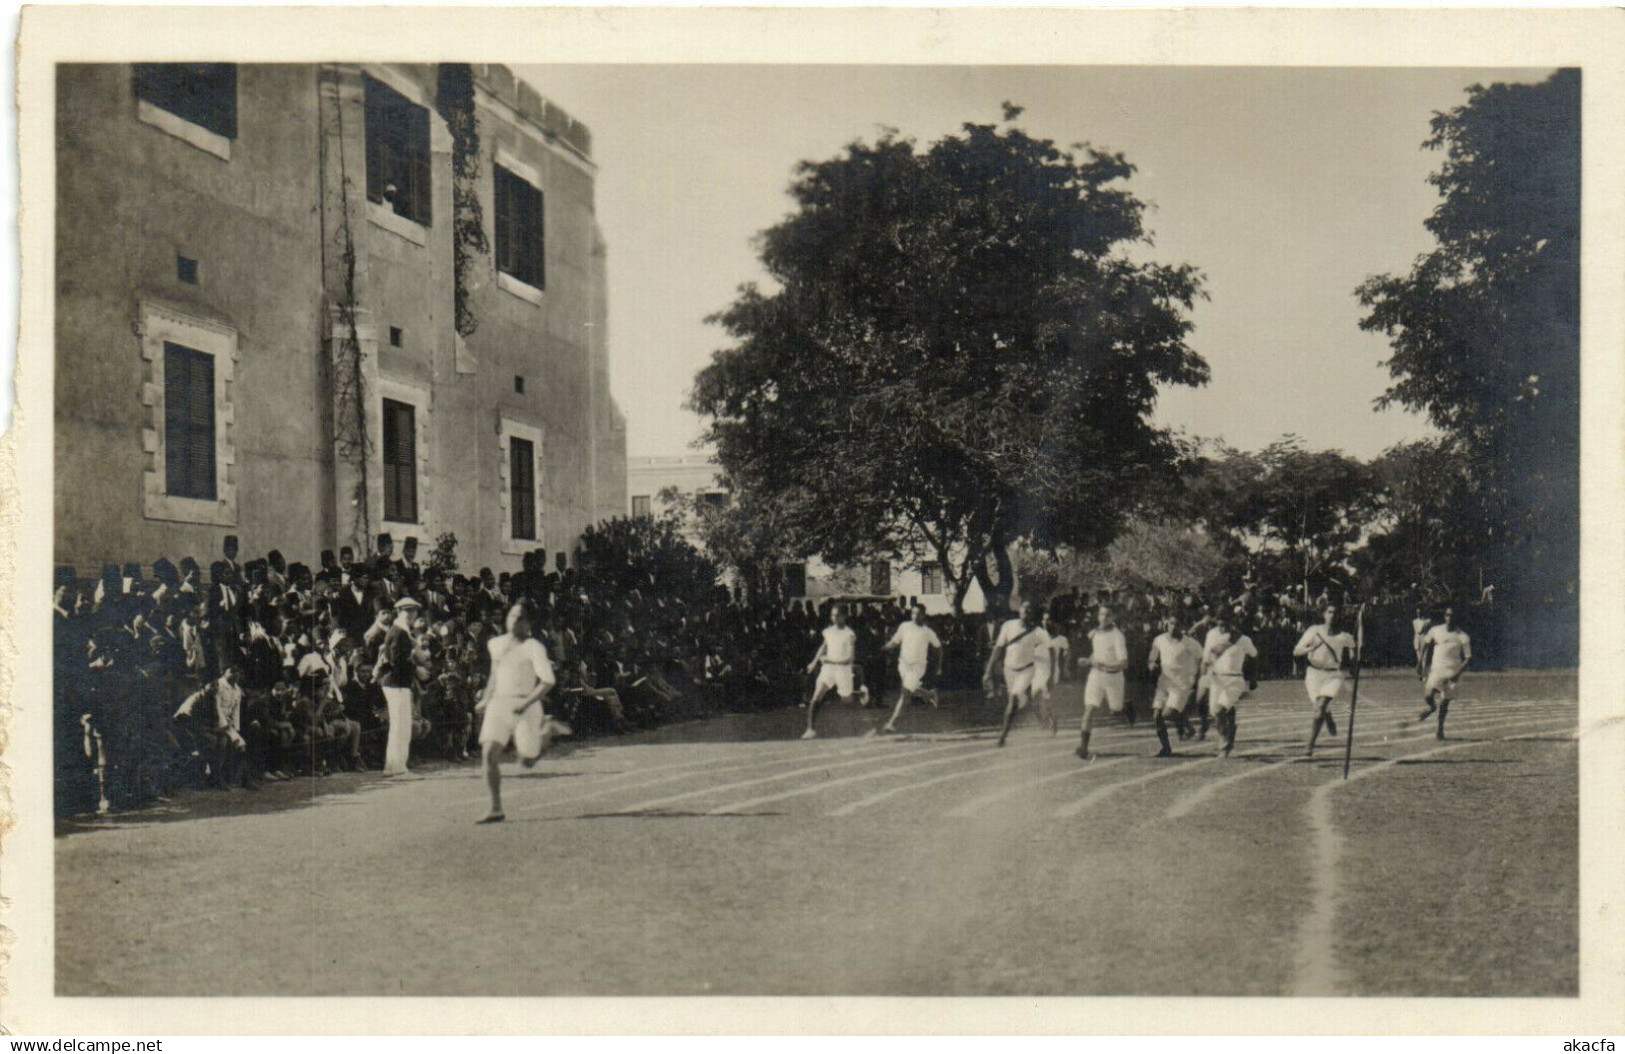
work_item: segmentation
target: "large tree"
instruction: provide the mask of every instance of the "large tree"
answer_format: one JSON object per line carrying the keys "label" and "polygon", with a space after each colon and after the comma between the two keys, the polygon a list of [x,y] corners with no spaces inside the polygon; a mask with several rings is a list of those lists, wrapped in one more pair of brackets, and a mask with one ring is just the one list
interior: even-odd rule
{"label": "large tree", "polygon": [[1535,602],[1572,596],[1578,584],[1580,153],[1580,73],[1563,69],[1540,84],[1473,86],[1464,105],[1434,116],[1427,148],[1444,151],[1444,164],[1430,179],[1443,198],[1425,224],[1438,244],[1404,276],[1374,276],[1357,290],[1369,311],[1361,326],[1388,335],[1394,352],[1387,364],[1394,382],[1379,402],[1426,413],[1467,458],[1490,519],[1482,552],[1504,594]]}
{"label": "large tree", "polygon": [[1135,170],[1122,156],[1080,146],[1068,151],[1009,125],[1020,110],[1007,105],[1004,125],[970,124],[924,149],[894,134],[851,145],[837,158],[800,164],[790,190],[796,210],[760,237],[760,258],[775,288],[743,285],[735,302],[714,318],[734,341],[698,374],[689,404],[711,420],[706,437],[739,490],[777,501],[788,533],[833,564],[883,556],[934,558],[953,584],[956,608],[973,580],[997,603],[1013,586],[1008,546],[1019,538],[1096,550],[1114,538],[1139,489],[1169,472],[1176,446],[1149,421],[1159,385],[1206,383],[1207,366],[1185,343],[1201,279],[1191,266],[1144,263],[1143,204],[1122,185]]}

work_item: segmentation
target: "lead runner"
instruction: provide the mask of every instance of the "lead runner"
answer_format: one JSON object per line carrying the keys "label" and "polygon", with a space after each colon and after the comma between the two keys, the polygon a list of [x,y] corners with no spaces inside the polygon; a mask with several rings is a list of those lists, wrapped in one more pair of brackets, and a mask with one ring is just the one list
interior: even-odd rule
{"label": "lead runner", "polygon": [[1338,734],[1331,708],[1341,694],[1346,683],[1343,671],[1354,651],[1355,643],[1351,634],[1335,630],[1337,611],[1335,605],[1327,605],[1323,611],[1323,624],[1306,629],[1294,649],[1293,655],[1306,661],[1305,684],[1311,703],[1317,707],[1305,755],[1312,757],[1322,725],[1333,738]]}
{"label": "lead runner", "polygon": [[512,605],[506,615],[507,632],[487,642],[492,666],[487,685],[475,709],[483,714],[479,738],[486,778],[491,797],[490,811],[477,823],[486,824],[500,822],[505,818],[502,806],[500,756],[512,740],[526,769],[534,765],[554,736],[570,734],[569,727],[545,714],[541,702],[557,682],[545,646],[531,635],[527,608],[523,602]]}

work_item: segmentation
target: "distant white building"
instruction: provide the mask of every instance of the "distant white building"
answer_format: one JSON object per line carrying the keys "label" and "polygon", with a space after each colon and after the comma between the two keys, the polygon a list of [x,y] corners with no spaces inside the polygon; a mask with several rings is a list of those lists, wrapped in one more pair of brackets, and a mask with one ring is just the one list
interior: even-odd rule
{"label": "distant white building", "polygon": [[[879,561],[860,567],[832,568],[814,556],[805,561],[785,566],[791,597],[814,599],[846,595],[890,596],[919,599],[932,615],[952,612],[952,590],[936,560],[921,560],[915,563]],[[627,462],[628,515],[658,515],[670,506],[660,498],[661,492],[671,490],[725,507],[731,496],[720,480],[720,467],[706,453],[669,456],[629,456]],[[979,587],[973,583],[965,598],[964,611],[971,613],[982,612],[986,603]]]}

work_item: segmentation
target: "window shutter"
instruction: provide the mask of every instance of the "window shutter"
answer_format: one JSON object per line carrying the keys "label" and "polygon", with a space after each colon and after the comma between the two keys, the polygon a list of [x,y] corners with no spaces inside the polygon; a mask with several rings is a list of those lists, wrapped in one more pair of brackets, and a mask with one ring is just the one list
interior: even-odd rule
{"label": "window shutter", "polygon": [[531,264],[532,284],[539,289],[545,289],[545,224],[544,193],[539,189],[534,191],[533,200],[534,216],[533,225],[534,237],[529,247],[532,254]]}

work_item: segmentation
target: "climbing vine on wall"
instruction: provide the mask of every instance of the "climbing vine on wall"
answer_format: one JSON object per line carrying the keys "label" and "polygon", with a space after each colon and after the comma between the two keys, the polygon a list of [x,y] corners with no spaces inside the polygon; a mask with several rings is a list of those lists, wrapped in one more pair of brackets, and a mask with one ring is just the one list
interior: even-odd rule
{"label": "climbing vine on wall", "polygon": [[[339,462],[353,465],[356,474],[352,502],[352,543],[365,547],[371,535],[368,477],[373,445],[367,425],[364,356],[357,325],[356,248],[350,222],[353,185],[347,171],[343,101],[335,86],[330,96],[334,115],[338,174],[338,220],[332,236],[339,266],[337,289],[332,292],[340,335],[333,348],[334,430],[335,455]],[[320,163],[325,187],[329,145],[326,108],[319,110],[322,127]],[[322,200],[324,230],[327,226],[325,189]],[[327,269],[327,247],[324,243],[322,258]]]}
{"label": "climbing vine on wall", "polygon": [[490,250],[484,227],[482,208],[477,190],[480,167],[480,146],[472,66],[465,63],[444,63],[439,66],[436,109],[447,125],[452,139],[452,163],[455,327],[458,334],[466,337],[476,331],[478,323],[470,305],[470,292],[475,266]]}

